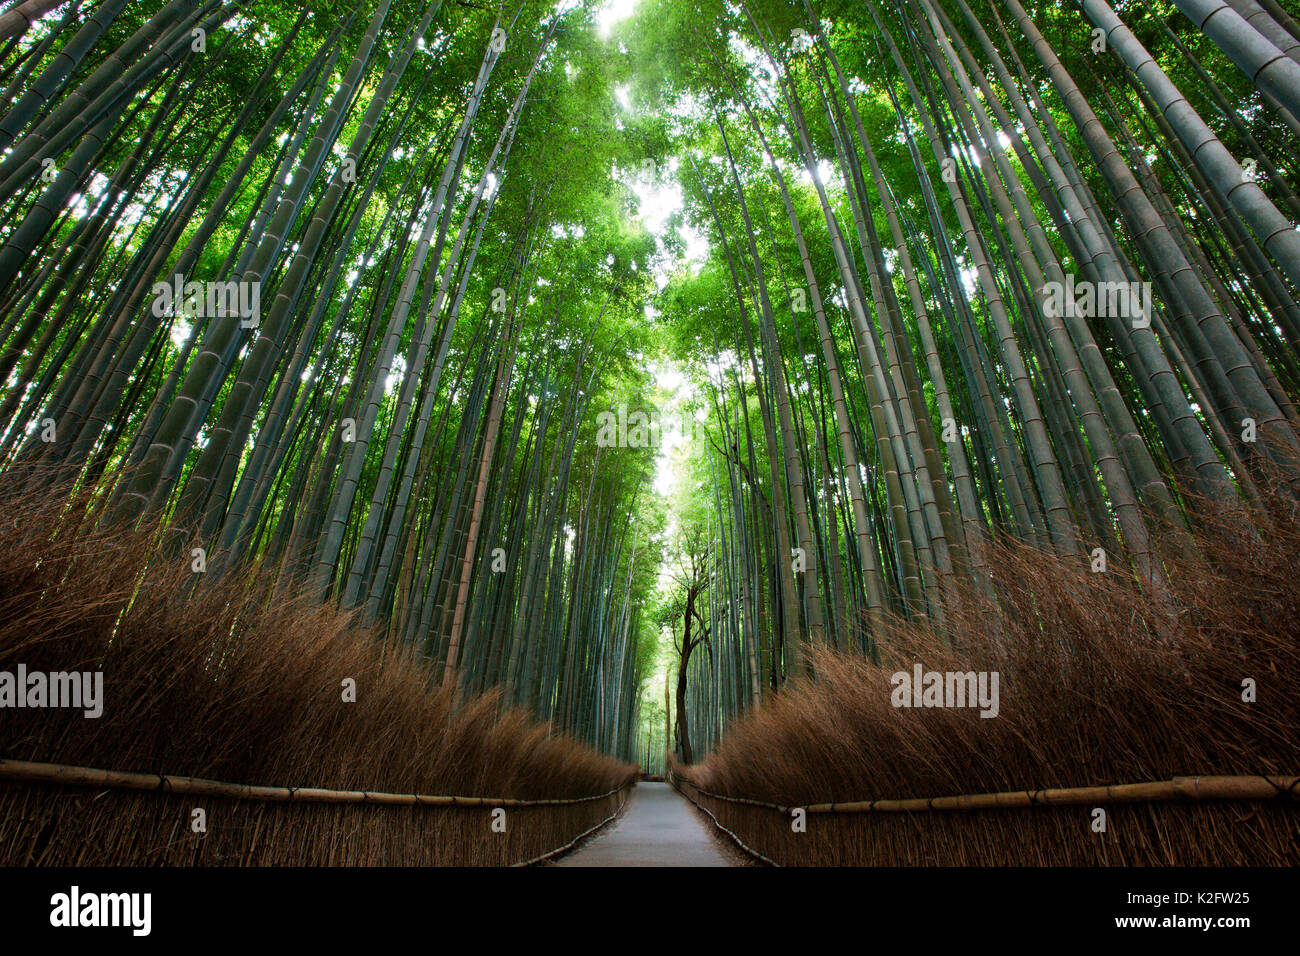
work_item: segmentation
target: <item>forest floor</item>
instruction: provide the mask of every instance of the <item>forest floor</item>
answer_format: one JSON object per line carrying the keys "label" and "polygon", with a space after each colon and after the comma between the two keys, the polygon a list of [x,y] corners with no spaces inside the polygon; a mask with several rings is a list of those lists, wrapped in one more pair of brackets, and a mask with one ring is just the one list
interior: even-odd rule
{"label": "forest floor", "polygon": [[660,866],[720,867],[753,865],[750,858],[723,838],[706,818],[666,783],[642,782],[636,787],[624,812],[614,824],[555,862],[557,866],[590,867]]}

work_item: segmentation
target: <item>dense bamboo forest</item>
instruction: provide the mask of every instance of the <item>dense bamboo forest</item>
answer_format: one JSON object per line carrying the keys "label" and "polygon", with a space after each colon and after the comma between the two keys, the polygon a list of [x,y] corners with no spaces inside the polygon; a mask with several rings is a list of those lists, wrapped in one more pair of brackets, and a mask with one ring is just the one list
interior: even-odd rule
{"label": "dense bamboo forest", "polygon": [[[638,774],[670,783],[756,859],[787,865],[1296,865],[1300,832],[1295,810],[1300,667],[1300,10],[1280,0],[194,0],[5,0],[0,3],[0,725],[0,842],[11,865],[521,864],[564,851],[621,814]],[[1048,793],[1032,816],[981,816],[981,795]],[[923,823],[881,804],[975,800]]]}

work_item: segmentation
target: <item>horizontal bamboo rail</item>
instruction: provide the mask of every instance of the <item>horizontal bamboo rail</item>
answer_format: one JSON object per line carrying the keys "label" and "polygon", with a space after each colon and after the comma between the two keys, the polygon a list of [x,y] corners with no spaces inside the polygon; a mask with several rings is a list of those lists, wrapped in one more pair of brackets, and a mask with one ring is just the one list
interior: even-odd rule
{"label": "horizontal bamboo rail", "polygon": [[699,787],[687,779],[670,772],[670,781],[680,781],[702,795],[729,802],[757,806],[785,813],[798,808],[810,813],[833,813],[959,811],[1047,806],[1070,806],[1103,803],[1150,803],[1180,800],[1245,801],[1284,798],[1300,800],[1300,776],[1209,776],[1177,777],[1170,780],[1128,784],[971,794],[926,798],[866,800],[809,804],[799,807],[715,793]]}
{"label": "horizontal bamboo rail", "polygon": [[[716,827],[724,833],[745,852],[766,864],[775,867],[780,867],[779,863],[765,855],[747,843],[736,833],[724,825],[713,811],[697,801],[688,794],[683,794],[694,806],[709,816]],[[666,777],[672,786],[672,776],[670,772]],[[678,793],[683,792],[679,788]]]}
{"label": "horizontal bamboo rail", "polygon": [[548,851],[528,860],[519,862],[511,865],[516,868],[530,867],[567,852],[584,839],[606,826],[619,816],[626,805],[628,797],[626,793],[622,793],[618,807],[608,817],[579,834],[564,845]]}
{"label": "horizontal bamboo rail", "polygon": [[229,783],[194,777],[116,771],[0,758],[0,781],[6,780],[68,786],[90,787],[220,797],[263,802],[275,802],[463,807],[517,807],[571,805],[605,799],[627,789],[627,784],[601,794],[579,798],[533,799],[410,794],[363,791],[345,791],[316,788],[264,786]]}

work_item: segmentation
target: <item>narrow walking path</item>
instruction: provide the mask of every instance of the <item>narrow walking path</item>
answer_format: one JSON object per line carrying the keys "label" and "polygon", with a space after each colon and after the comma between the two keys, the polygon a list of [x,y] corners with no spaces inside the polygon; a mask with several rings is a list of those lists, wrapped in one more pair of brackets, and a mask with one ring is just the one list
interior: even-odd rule
{"label": "narrow walking path", "polygon": [[713,830],[689,804],[686,800],[666,783],[644,782],[637,786],[623,815],[617,822],[582,846],[556,861],[556,866],[595,867],[649,866],[722,867],[744,865],[748,862],[740,851],[724,846]]}

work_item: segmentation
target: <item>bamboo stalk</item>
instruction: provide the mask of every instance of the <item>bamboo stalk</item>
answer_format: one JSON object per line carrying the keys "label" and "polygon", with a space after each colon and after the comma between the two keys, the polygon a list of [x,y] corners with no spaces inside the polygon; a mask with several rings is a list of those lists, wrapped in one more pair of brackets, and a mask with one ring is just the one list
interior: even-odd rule
{"label": "bamboo stalk", "polygon": [[0,780],[45,783],[67,786],[81,786],[219,797],[268,802],[395,805],[402,806],[507,807],[571,805],[604,799],[626,789],[627,784],[601,794],[579,798],[535,799],[413,794],[284,787],[229,783],[194,777],[116,771],[0,758]]}
{"label": "bamboo stalk", "polygon": [[1300,776],[1210,776],[1176,777],[1170,780],[1125,784],[913,798],[820,803],[796,807],[748,798],[734,797],[705,790],[669,771],[669,780],[675,785],[680,781],[702,795],[716,799],[786,812],[796,808],[811,813],[911,812],[919,811],[1002,809],[1041,806],[1069,806],[1099,803],[1153,803],[1180,800],[1258,800],[1287,797],[1300,801]]}

